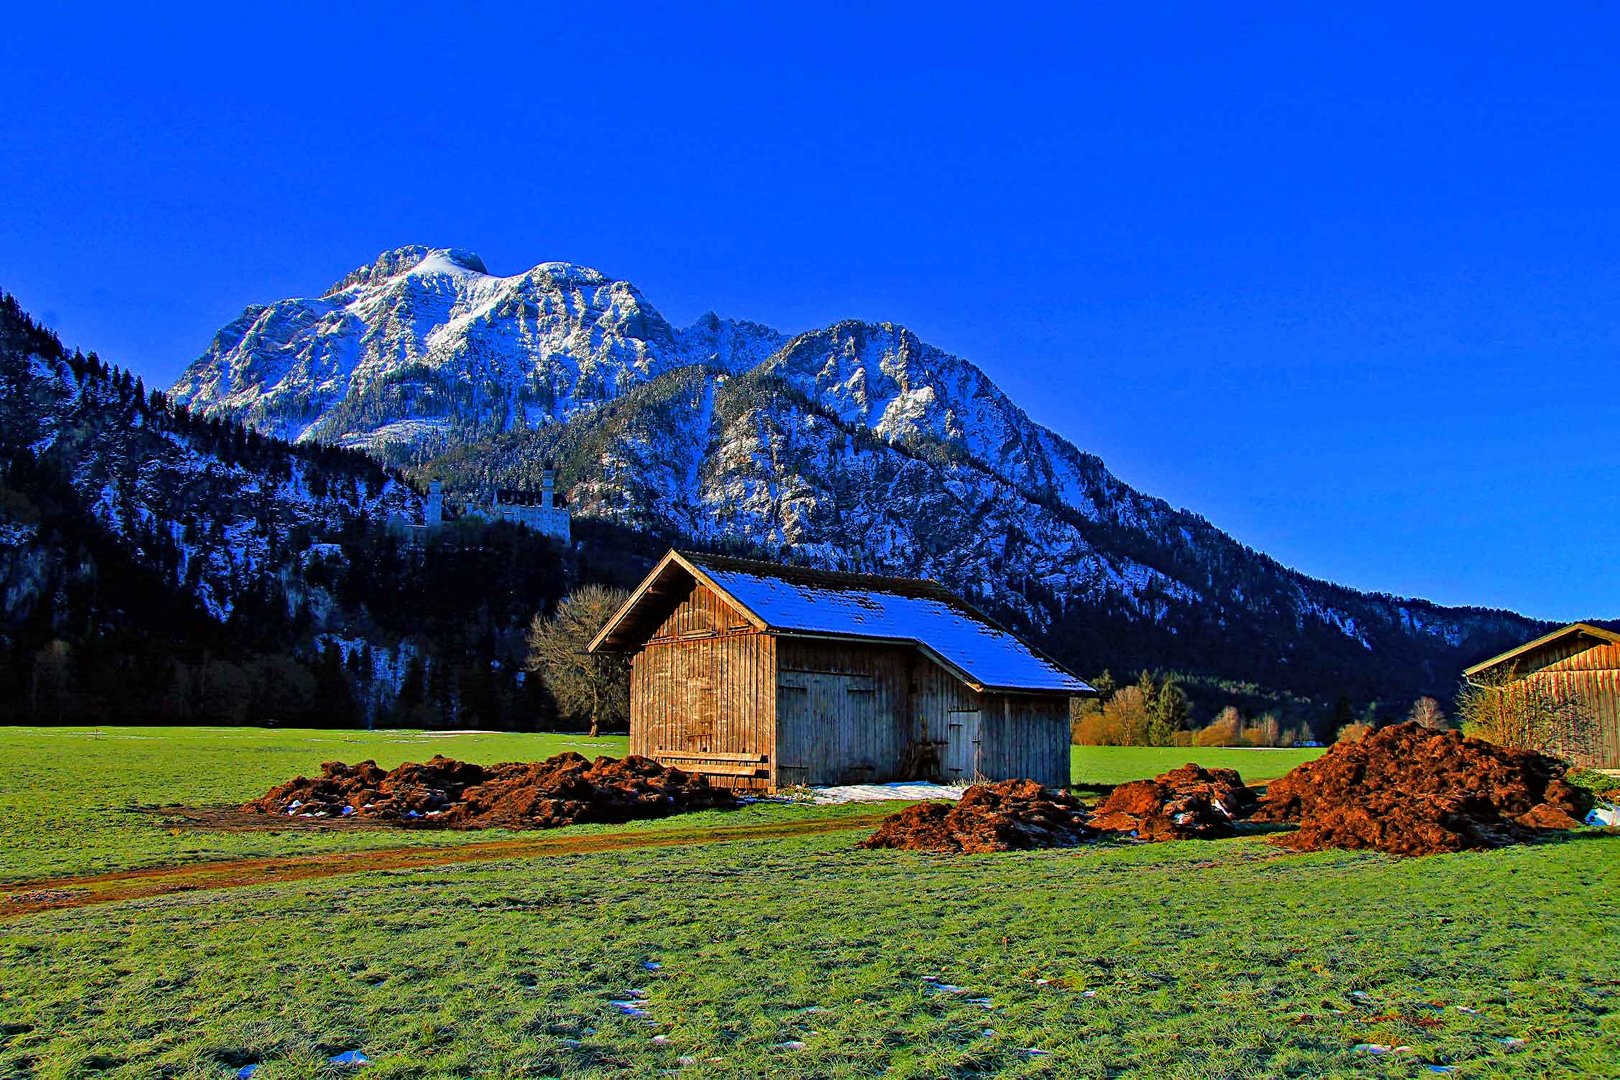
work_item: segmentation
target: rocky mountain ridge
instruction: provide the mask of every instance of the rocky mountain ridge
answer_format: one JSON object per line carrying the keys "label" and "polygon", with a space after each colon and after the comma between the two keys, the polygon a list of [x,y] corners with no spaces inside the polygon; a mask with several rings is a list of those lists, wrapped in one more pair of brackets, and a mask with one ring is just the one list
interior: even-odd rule
{"label": "rocky mountain ridge", "polygon": [[775,351],[784,335],[761,326],[706,316],[684,331],[672,327],[630,284],[569,263],[544,263],[511,278],[491,276],[477,255],[453,249],[410,247],[391,251],[349,274],[318,298],[284,300],[250,308],[224,328],[170,391],[177,402],[208,416],[227,416],[284,439],[378,448],[449,444],[478,436],[557,422],[681,366],[702,362],[726,370],[745,370]]}
{"label": "rocky mountain ridge", "polygon": [[555,461],[575,513],[710,547],[732,546],[827,567],[934,576],[1032,634],[1084,673],[1108,664],[1176,668],[1324,696],[1383,697],[1450,690],[1463,663],[1540,632],[1544,625],[1509,612],[1456,608],[1347,589],[1297,573],[1234,540],[1198,516],[1136,491],[1110,474],[1100,460],[1032,420],[977,367],[890,323],[844,322],[790,337],[760,325],[710,316],[677,330],[631,284],[570,263],[544,263],[511,278],[491,276],[476,256],[447,249],[409,248],[391,252],[349,275],[323,297],[251,308],[224,330],[174,387],[173,396],[205,415],[230,417],[288,438],[358,446],[473,496],[534,481],[543,462]]}

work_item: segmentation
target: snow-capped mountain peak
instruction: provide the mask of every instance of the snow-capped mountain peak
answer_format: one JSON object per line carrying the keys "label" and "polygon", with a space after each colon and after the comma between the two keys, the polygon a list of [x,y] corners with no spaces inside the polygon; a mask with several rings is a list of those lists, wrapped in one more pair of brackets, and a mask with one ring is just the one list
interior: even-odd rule
{"label": "snow-capped mountain peak", "polygon": [[735,369],[756,364],[778,346],[783,335],[762,326],[707,317],[687,331],[676,331],[630,283],[574,263],[548,262],[511,276],[493,276],[478,255],[458,249],[412,246],[395,249],[347,275],[321,297],[254,306],[220,332],[172,389],[176,400],[206,415],[228,415],[286,439],[375,447],[436,445],[562,421],[673,369],[695,363]]}
{"label": "snow-capped mountain peak", "polygon": [[330,297],[355,287],[382,281],[415,271],[419,273],[464,271],[488,276],[487,267],[478,255],[461,249],[443,248],[438,249],[417,245],[409,245],[381,254],[374,262],[351,272],[323,293],[323,297]]}

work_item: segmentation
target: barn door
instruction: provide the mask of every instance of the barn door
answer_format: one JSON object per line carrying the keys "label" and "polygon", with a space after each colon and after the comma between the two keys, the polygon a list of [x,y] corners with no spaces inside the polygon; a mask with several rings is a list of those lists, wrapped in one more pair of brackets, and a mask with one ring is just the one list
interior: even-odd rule
{"label": "barn door", "polygon": [[948,784],[962,784],[971,783],[979,773],[979,757],[981,730],[981,713],[977,710],[952,710],[947,713],[946,743],[943,762],[944,782]]}
{"label": "barn door", "polygon": [[808,755],[808,733],[812,724],[809,686],[802,676],[786,675],[778,682],[777,693],[778,725],[776,745],[777,761],[777,785],[790,786],[811,783],[812,763]]}
{"label": "barn door", "polygon": [[870,759],[867,733],[873,725],[874,684],[871,676],[863,674],[787,670],[782,673],[778,683],[778,705],[780,724],[778,773],[792,778],[779,783],[797,782],[825,784],[871,781],[875,770]]}

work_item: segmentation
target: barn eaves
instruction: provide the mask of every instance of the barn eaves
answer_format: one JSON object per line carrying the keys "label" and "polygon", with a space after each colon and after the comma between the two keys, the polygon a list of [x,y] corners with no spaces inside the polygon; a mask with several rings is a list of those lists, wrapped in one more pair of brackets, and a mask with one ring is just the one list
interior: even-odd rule
{"label": "barn eaves", "polygon": [[1535,654],[1565,643],[1574,645],[1586,639],[1586,647],[1620,644],[1620,634],[1586,623],[1574,623],[1555,630],[1543,636],[1464,669],[1464,677],[1471,680],[1484,674],[1511,664],[1516,665],[1527,660]]}

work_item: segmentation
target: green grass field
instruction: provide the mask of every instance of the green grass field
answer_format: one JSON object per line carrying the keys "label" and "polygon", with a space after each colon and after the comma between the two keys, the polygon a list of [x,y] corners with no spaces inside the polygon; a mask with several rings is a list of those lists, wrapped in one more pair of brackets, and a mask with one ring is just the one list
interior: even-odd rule
{"label": "green grass field", "polygon": [[577,736],[494,734],[434,736],[422,733],[218,728],[160,728],[46,729],[0,728],[0,754],[7,764],[0,791],[0,882],[125,870],[192,860],[387,846],[464,842],[467,834],[379,831],[280,833],[211,833],[163,830],[142,807],[240,804],[297,775],[315,775],[323,761],[375,759],[385,767],[442,754],[483,762],[538,759],[570,749],[588,756],[624,754],[628,741],[622,737],[592,740]]}
{"label": "green grass field", "polygon": [[1116,747],[1076,746],[1071,749],[1071,782],[1078,787],[1089,789],[1110,787],[1129,781],[1154,776],[1188,762],[1195,762],[1208,768],[1222,767],[1236,769],[1248,782],[1261,782],[1280,777],[1298,765],[1324,753],[1320,748],[1282,749]]}
{"label": "green grass field", "polygon": [[[360,873],[27,914],[0,922],[0,1078],[231,1077],[242,1064],[263,1062],[254,1080],[346,1075],[326,1058],[356,1048],[373,1059],[363,1077],[690,1076],[1411,1077],[1448,1063],[1459,1077],[1620,1076],[1619,838],[1589,831],[1539,846],[1410,861],[1359,853],[1290,854],[1251,834],[1234,840],[954,858],[854,850],[860,832]],[[110,730],[102,736],[0,728],[0,869],[10,882],[212,858],[413,843],[465,843],[487,836],[377,832],[173,833],[128,804],[238,802],[324,759],[374,757],[385,765],[440,752],[487,762],[573,749],[622,753],[622,742],[508,735],[432,739],[401,733]],[[1077,750],[1076,778],[1109,784],[1184,762],[1234,764],[1205,751]],[[843,811],[760,803],[740,811],[634,825],[648,831],[705,821],[764,822]],[[1248,778],[1291,766],[1283,751],[1228,751]],[[608,1004],[640,995],[652,1024]],[[1353,1048],[1369,1042],[1412,1049],[1379,1057]],[[929,990],[929,977],[961,987],[961,994]]]}

